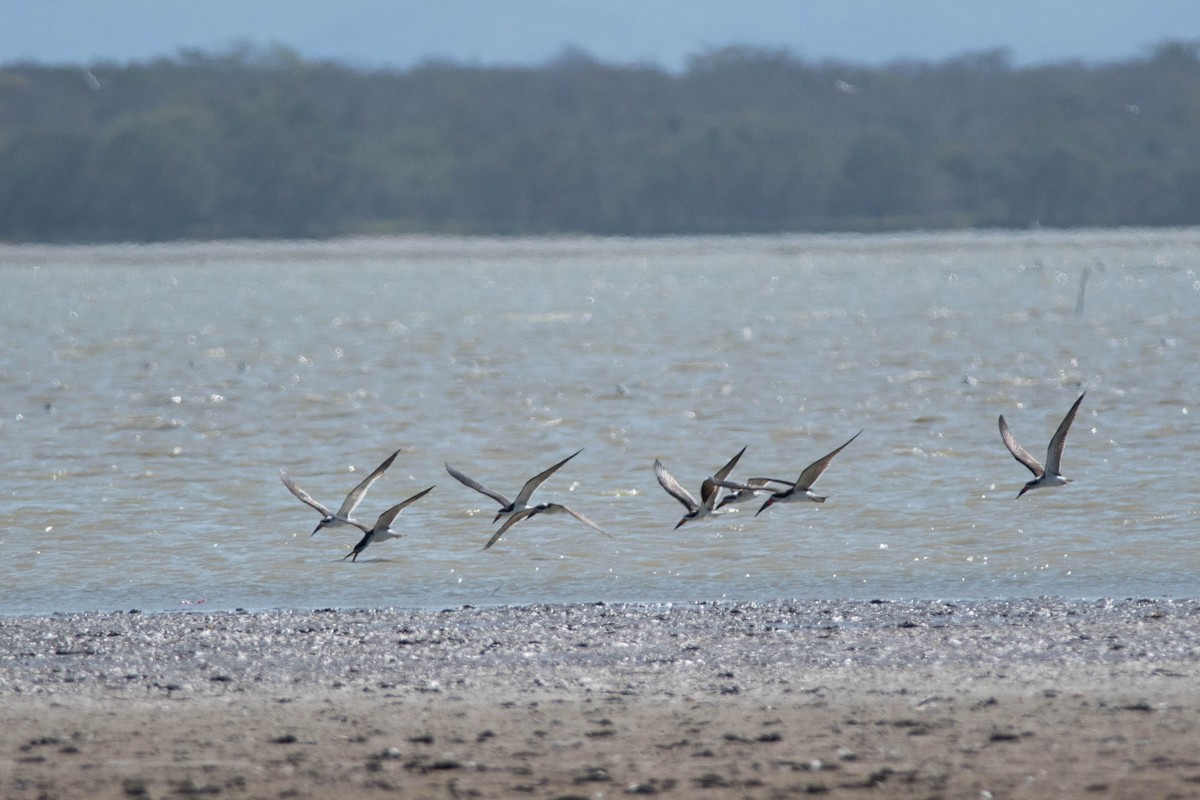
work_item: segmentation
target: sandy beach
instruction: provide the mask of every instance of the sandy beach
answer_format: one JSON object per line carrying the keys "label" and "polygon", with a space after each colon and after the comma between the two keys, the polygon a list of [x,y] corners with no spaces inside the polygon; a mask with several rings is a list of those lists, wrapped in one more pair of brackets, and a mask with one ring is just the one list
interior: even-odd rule
{"label": "sandy beach", "polygon": [[588,605],[450,609],[442,611],[366,610],[74,614],[0,619],[0,796],[10,798],[622,797],[784,798],[797,796],[919,798],[1200,798],[1200,600],[1029,600],[957,603],[782,601],[762,604]]}

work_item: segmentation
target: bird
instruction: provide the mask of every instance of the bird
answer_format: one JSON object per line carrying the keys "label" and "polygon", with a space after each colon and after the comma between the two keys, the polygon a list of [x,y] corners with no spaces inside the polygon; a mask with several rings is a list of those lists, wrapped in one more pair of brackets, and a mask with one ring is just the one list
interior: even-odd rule
{"label": "bird", "polygon": [[485,551],[500,540],[509,529],[521,521],[543,513],[548,514],[567,514],[604,535],[610,535],[593,522],[578,512],[564,505],[556,503],[544,503],[517,511],[509,515],[503,524],[492,536],[484,546]]}
{"label": "bird", "polygon": [[369,529],[362,525],[353,523],[365,533],[349,554],[340,559],[351,558],[352,561],[356,561],[358,556],[369,544],[378,539],[401,538],[401,534],[392,531],[390,526],[395,519],[405,508],[430,492],[436,486],[430,486],[389,509],[379,516],[375,525]]}
{"label": "bird", "polygon": [[314,536],[322,529],[349,525],[362,528],[351,518],[354,511],[365,496],[368,489],[390,466],[401,450],[397,450],[349,493],[336,513],[315,500],[303,490],[298,487],[284,471],[280,469],[280,476],[285,486],[300,500],[320,513],[322,518],[310,536]]}
{"label": "bird", "polygon": [[796,484],[792,481],[774,478],[753,477],[738,485],[744,488],[735,488],[727,481],[718,484],[734,490],[721,499],[716,507],[717,511],[725,506],[745,502],[763,493],[772,494],[781,490],[770,485],[774,484],[784,487],[792,487]]}
{"label": "bird", "polygon": [[494,518],[493,523],[499,521],[502,517],[531,508],[527,503],[535,490],[551,475],[570,460],[583,451],[581,449],[528,480],[524,485],[514,500],[510,501],[506,496],[483,486],[476,481],[457,470],[447,463],[445,466],[448,473],[461,483],[497,501],[501,507]]}
{"label": "bird", "polygon": [[1026,482],[1016,497],[1019,498],[1030,490],[1063,486],[1072,480],[1062,476],[1060,472],[1060,464],[1068,432],[1086,392],[1083,392],[1075,402],[1058,427],[1047,448],[1045,468],[1015,440],[1002,413],[999,417],[999,429],[1003,442],[1014,458],[1033,473],[1034,479]]}
{"label": "bird", "polygon": [[721,489],[719,482],[726,479],[746,449],[744,446],[729,462],[711,477],[704,480],[701,489],[701,501],[697,502],[694,498],[663,465],[657,458],[654,463],[654,472],[663,489],[682,504],[688,510],[674,527],[677,529],[689,521],[703,518],[716,514],[716,502]]}
{"label": "bird", "polygon": [[[807,502],[824,503],[828,498],[814,495],[810,489],[829,466],[835,456],[857,438],[863,431],[861,430],[840,446],[805,468],[796,481],[790,488],[772,493],[755,514],[756,517],[769,507],[777,503]],[[741,491],[758,488],[727,482],[721,485]]]}

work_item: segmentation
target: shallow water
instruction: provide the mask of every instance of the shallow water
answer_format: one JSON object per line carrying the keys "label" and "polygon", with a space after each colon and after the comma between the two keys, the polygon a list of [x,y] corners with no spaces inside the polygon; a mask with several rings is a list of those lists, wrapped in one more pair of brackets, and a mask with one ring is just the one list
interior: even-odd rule
{"label": "shallow water", "polygon": [[[831,597],[1194,596],[1200,587],[1200,506],[1191,473],[1199,448],[1200,230],[600,240],[370,239],[314,243],[242,243],[83,247],[0,246],[6,313],[0,321],[0,444],[7,455],[0,480],[0,613],[125,609],[417,606],[548,601],[633,601]],[[657,457],[696,495],[700,481],[748,445],[735,476],[794,476],[862,428],[816,486],[829,502],[773,508],[754,519],[755,506],[673,530],[684,509],[658,487],[650,466]],[[406,537],[372,545],[356,563],[339,561],[358,537],[344,528],[308,536],[319,517],[281,486],[279,468],[331,507],[396,447],[404,450],[355,515],[363,522],[428,485],[438,486],[393,525]],[[534,496],[574,507],[613,534],[608,539],[565,517],[531,518],[486,552],[495,503],[450,479],[444,461],[511,497],[526,478],[581,447],[586,448]],[[1013,499],[1030,474],[1005,451],[995,425],[999,413],[1038,458],[1069,405],[1087,389],[1063,462],[1071,486]]]}

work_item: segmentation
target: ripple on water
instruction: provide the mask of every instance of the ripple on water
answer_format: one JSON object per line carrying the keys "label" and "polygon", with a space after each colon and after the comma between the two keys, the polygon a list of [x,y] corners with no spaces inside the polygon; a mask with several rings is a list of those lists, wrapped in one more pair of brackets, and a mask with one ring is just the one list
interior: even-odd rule
{"label": "ripple on water", "polygon": [[[214,243],[144,247],[2,247],[9,292],[26,299],[0,319],[0,383],[7,399],[0,437],[14,467],[0,474],[0,613],[81,609],[170,609],[202,597],[209,607],[435,606],[546,601],[748,599],[779,597],[983,597],[1195,594],[1200,552],[1188,465],[1199,443],[1190,406],[1200,387],[1193,356],[1200,348],[1200,307],[1189,271],[1200,245],[1197,231],[1098,232],[636,240],[363,239],[328,243]],[[862,427],[864,431],[817,484],[828,503],[734,514],[673,530],[682,508],[657,486],[650,465],[661,457],[691,489],[740,447],[748,446],[736,476],[790,477]],[[362,505],[366,517],[433,483],[437,488],[398,519],[401,540],[379,543],[359,565],[340,562],[355,537],[328,532],[309,537],[315,517],[280,485],[281,466],[326,504],[337,502],[360,475],[397,447],[403,453]],[[511,495],[525,478],[581,446],[585,451],[539,491],[539,498],[575,506],[614,535],[609,540],[566,518],[528,519],[487,552],[492,507],[444,473],[446,461]],[[995,424],[1002,412],[1023,442],[1046,441],[1068,403],[1084,387],[1088,392],[1063,462],[1072,486],[1013,500],[1028,473],[1003,450]],[[1083,313],[1076,315],[1080,271],[1099,260],[1108,266],[1089,277]]]}

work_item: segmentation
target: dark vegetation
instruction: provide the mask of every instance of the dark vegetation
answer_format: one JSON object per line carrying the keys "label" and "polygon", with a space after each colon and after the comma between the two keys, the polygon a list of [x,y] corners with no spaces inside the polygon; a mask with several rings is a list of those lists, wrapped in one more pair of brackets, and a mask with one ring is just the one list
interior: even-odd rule
{"label": "dark vegetation", "polygon": [[574,52],[536,68],[477,67],[432,63],[407,71],[363,71],[332,63],[302,61],[286,51],[241,49],[221,54],[189,53],[148,63],[65,68],[14,63],[0,68],[0,238],[11,241],[88,241],[231,237],[322,237],[361,233],[441,232],[515,234],[576,233],[615,235],[1050,226],[1193,225],[1200,221],[1200,43],[1165,43],[1141,59],[1098,65],[1071,63],[1015,69],[1001,51],[934,63],[900,63],[881,68],[802,61],[784,51],[729,49],[698,56],[681,75],[646,66],[611,66]]}

